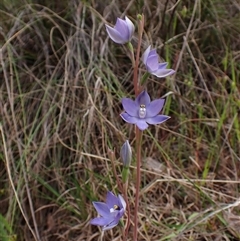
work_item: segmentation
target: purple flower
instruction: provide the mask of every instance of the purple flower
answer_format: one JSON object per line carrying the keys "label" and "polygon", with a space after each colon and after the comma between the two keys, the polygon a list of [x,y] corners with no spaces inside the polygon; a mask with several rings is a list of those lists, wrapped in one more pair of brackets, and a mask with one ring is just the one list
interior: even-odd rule
{"label": "purple flower", "polygon": [[110,27],[110,26],[106,24],[106,29],[109,36],[113,41],[119,44],[124,44],[130,41],[134,32],[135,28],[133,24],[128,17],[125,17],[125,20],[123,20],[119,18],[117,18],[117,21],[114,27]]}
{"label": "purple flower", "polygon": [[142,58],[143,62],[145,65],[148,72],[160,78],[162,78],[173,74],[175,71],[171,69],[168,69],[166,68],[168,63],[167,62],[159,63],[159,56],[156,51],[156,49],[154,49],[150,50],[151,46],[151,44],[145,51]]}
{"label": "purple flower", "polygon": [[122,100],[122,104],[125,111],[124,113],[120,114],[123,119],[127,122],[132,124],[136,124],[140,130],[145,130],[148,126],[148,124],[160,124],[164,122],[170,118],[169,116],[163,115],[159,115],[158,113],[162,110],[165,100],[163,99],[157,99],[153,101],[150,100],[150,97],[146,91],[142,91],[137,97],[135,101],[132,100],[128,98],[123,98]]}
{"label": "purple flower", "polygon": [[112,192],[108,191],[107,194],[106,203],[100,202],[93,202],[93,204],[100,217],[99,217],[92,219],[90,223],[93,225],[102,226],[103,226],[103,230],[108,230],[116,226],[119,222],[119,221],[124,214],[126,207],[126,203],[122,196],[121,195],[115,196]]}

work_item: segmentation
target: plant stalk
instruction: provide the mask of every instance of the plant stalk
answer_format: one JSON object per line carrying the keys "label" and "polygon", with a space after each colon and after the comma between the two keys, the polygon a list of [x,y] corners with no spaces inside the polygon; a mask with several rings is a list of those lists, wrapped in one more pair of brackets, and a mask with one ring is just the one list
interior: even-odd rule
{"label": "plant stalk", "polygon": [[136,128],[136,142],[137,166],[137,170],[136,187],[135,201],[134,218],[134,230],[133,241],[137,241],[138,229],[138,213],[139,201],[139,197],[141,181],[141,146],[142,134],[142,130],[141,132],[137,126]]}

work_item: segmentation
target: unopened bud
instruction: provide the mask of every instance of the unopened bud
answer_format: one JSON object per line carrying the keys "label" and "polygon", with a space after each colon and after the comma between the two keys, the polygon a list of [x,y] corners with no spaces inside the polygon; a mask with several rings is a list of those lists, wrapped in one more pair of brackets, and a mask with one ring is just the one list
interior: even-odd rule
{"label": "unopened bud", "polygon": [[128,140],[123,144],[123,145],[120,152],[120,156],[124,166],[127,167],[129,167],[131,163],[132,156],[132,152],[131,147]]}

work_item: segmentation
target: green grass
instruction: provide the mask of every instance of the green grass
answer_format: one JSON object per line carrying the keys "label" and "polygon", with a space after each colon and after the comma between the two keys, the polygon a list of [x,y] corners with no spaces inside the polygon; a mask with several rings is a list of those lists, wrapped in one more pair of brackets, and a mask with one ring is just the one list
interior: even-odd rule
{"label": "green grass", "polygon": [[[240,103],[239,26],[239,4],[235,1],[216,0],[198,1],[159,1],[117,1],[63,1],[59,4],[36,1],[4,1],[0,5],[0,121],[1,125],[0,158],[0,240],[118,240],[121,235],[120,227],[105,233],[102,239],[100,229],[87,224],[96,214],[91,202],[97,200],[104,200],[107,189],[118,191],[111,163],[108,154],[108,147],[116,152],[116,168],[120,174],[119,150],[126,138],[134,146],[134,128],[122,121],[119,115],[122,110],[121,97],[133,98],[134,94],[132,81],[133,73],[130,60],[126,54],[126,48],[113,43],[107,36],[104,23],[113,23],[123,13],[134,19],[144,8],[145,26],[141,55],[149,44],[155,47],[162,58],[169,62],[169,67],[177,70],[177,74],[166,79],[148,78],[147,87],[152,99],[164,96],[166,100],[164,113],[172,118],[161,126],[152,126],[144,132],[142,151],[144,159],[141,198],[139,212],[139,240],[239,240],[240,133],[239,116]],[[130,204],[134,206],[135,161],[134,159],[128,193]],[[139,74],[144,75],[145,68],[141,62]],[[133,39],[133,47],[137,44],[135,35]]]}

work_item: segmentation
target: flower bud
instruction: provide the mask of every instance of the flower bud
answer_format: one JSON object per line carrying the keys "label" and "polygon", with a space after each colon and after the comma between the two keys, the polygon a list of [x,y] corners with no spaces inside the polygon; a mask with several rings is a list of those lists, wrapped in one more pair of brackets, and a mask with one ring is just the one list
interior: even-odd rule
{"label": "flower bud", "polygon": [[132,156],[132,152],[131,147],[128,140],[126,141],[125,142],[121,148],[120,152],[120,156],[124,166],[127,167],[129,167],[131,163]]}
{"label": "flower bud", "polygon": [[129,18],[125,16],[125,20],[118,18],[117,17],[117,21],[114,27],[112,27],[106,24],[106,29],[109,36],[113,41],[119,44],[124,44],[130,41],[133,35],[135,28],[133,24]]}

